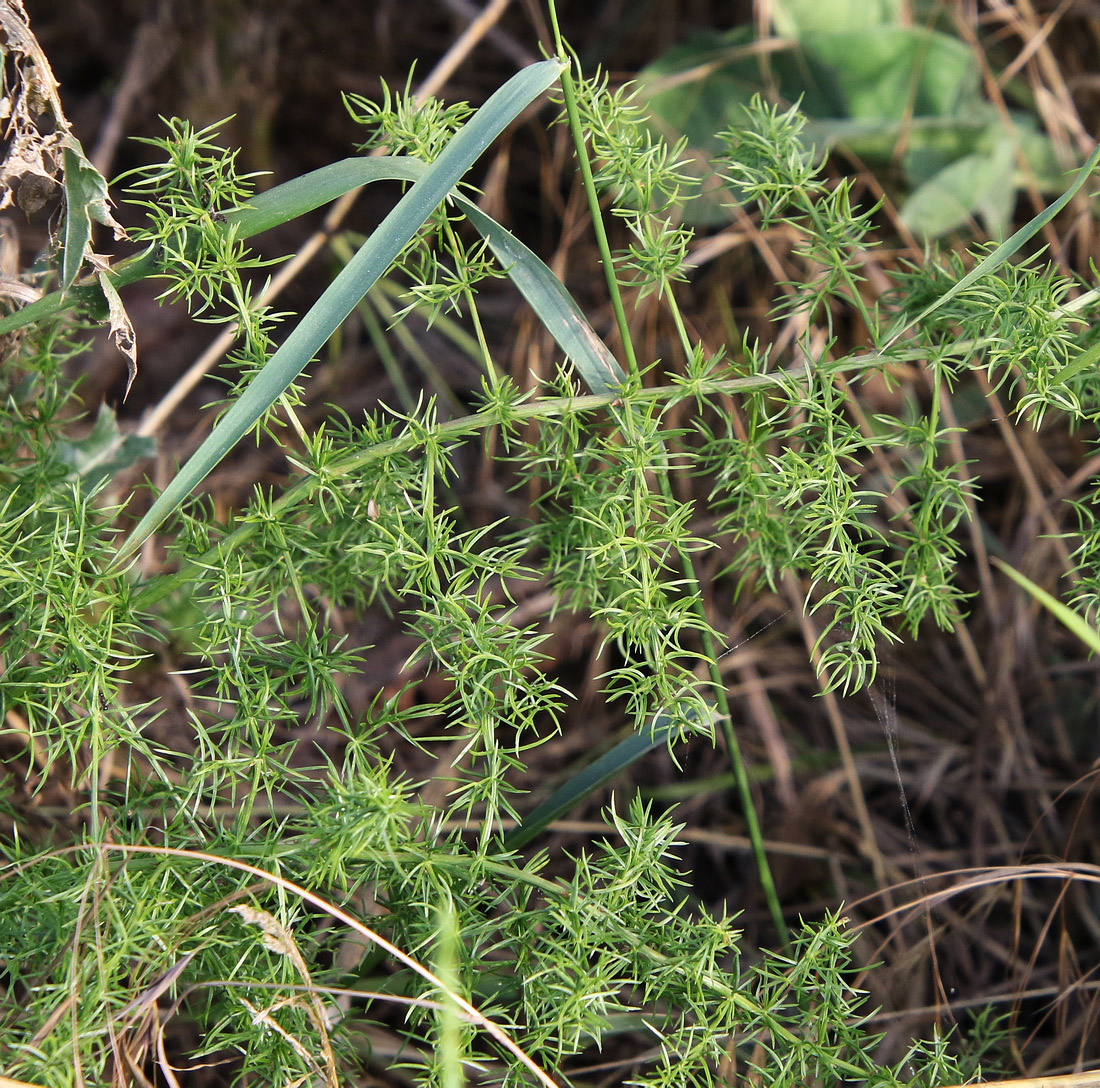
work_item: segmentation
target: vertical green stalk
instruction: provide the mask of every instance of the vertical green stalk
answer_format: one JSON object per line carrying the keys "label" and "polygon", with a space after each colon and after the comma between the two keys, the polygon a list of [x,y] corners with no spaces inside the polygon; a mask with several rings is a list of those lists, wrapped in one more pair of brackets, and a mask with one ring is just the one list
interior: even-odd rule
{"label": "vertical green stalk", "polygon": [[[708,671],[719,714],[721,728],[737,787],[763,893],[780,942],[786,946],[790,941],[767,857],[746,768],[733,727],[728,699],[717,662],[717,649],[712,638],[701,593],[695,593],[693,609],[702,621],[700,628],[703,650],[708,662]],[[597,242],[613,309],[622,342],[627,371],[633,377],[639,370],[590,164],[586,150],[586,139],[581,125],[572,75],[572,64],[576,59],[567,49],[560,32],[555,0],[549,0],[549,13],[558,56],[564,65],[560,79],[568,122],[573,137]],[[687,582],[698,589],[699,581],[690,553],[677,548]],[[667,461],[655,473],[662,496],[670,501],[674,500],[668,478]],[[678,310],[672,307],[686,349],[687,339]]]}
{"label": "vertical green stalk", "polygon": [[[750,781],[733,725],[727,694],[718,665],[718,656],[702,597],[700,593],[695,596],[694,610],[703,621],[698,628],[703,650],[708,664],[708,673],[719,713],[720,726],[737,786],[747,830],[762,889],[779,941],[785,946],[789,943],[789,935],[766,853],[762,833],[755,810]],[[686,578],[691,585],[698,587],[699,581],[690,553],[677,548]],[[673,501],[666,463],[656,475],[662,495],[669,501]]]}
{"label": "vertical green stalk", "polygon": [[434,971],[442,985],[439,994],[440,1008],[438,1014],[438,1048],[437,1052],[440,1083],[443,1088],[464,1088],[465,1082],[463,1063],[464,1054],[463,1027],[460,1009],[453,997],[459,992],[460,980],[458,958],[460,939],[459,923],[453,903],[445,901],[440,903],[437,911],[438,943]]}
{"label": "vertical green stalk", "polygon": [[670,313],[675,324],[682,351],[684,355],[685,363],[690,363],[693,356],[692,346],[683,317],[681,310],[673,295],[671,285],[665,293]]}
{"label": "vertical green stalk", "polygon": [[590,163],[585,150],[586,143],[580,120],[572,74],[573,62],[579,63],[566,47],[559,28],[555,0],[549,0],[549,11],[558,56],[563,64],[560,80],[569,127],[574,140],[579,164],[609,294],[623,347],[627,371],[632,377],[638,373],[638,366],[623,302],[616,276],[610,247],[602,217]]}

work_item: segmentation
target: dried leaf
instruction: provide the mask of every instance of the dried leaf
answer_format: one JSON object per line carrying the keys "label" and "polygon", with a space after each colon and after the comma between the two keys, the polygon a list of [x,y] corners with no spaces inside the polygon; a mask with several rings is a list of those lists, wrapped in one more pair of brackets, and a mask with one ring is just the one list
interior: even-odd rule
{"label": "dried leaf", "polygon": [[63,112],[58,93],[58,85],[48,61],[32,32],[21,0],[0,0],[0,30],[3,36],[0,53],[5,63],[0,76],[0,96],[3,102],[4,137],[9,141],[7,153],[0,167],[0,210],[12,203],[18,183],[27,178],[38,178],[50,183],[55,183],[60,166],[62,141],[70,134],[70,126]]}
{"label": "dried leaf", "polygon": [[105,268],[97,268],[97,278],[109,306],[110,335],[116,346],[128,359],[128,379],[123,400],[128,396],[137,375],[137,352],[135,331],[109,273]]}
{"label": "dried leaf", "polygon": [[70,287],[89,253],[93,219],[111,228],[118,239],[126,235],[111,213],[106,181],[86,157],[64,113],[59,95],[59,86],[46,57],[31,30],[22,0],[0,0],[0,119],[8,148],[0,167],[0,209],[11,205],[17,198],[27,211],[45,202],[47,190],[56,185],[61,174],[66,200],[66,211],[62,258],[62,291]]}

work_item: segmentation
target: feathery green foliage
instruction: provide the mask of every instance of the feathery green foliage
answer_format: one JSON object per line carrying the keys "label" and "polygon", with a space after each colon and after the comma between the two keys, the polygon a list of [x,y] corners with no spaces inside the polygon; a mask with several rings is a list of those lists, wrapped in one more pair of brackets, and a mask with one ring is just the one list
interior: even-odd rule
{"label": "feathery green foliage", "polygon": [[[771,880],[718,669],[722,638],[709,622],[695,559],[727,544],[722,585],[741,595],[794,578],[820,623],[816,662],[825,687],[853,691],[874,679],[883,645],[962,618],[968,598],[953,576],[973,489],[938,407],[966,367],[982,366],[1034,419],[1054,410],[1094,420],[1096,377],[1073,361],[1095,350],[1095,335],[1055,272],[1002,249],[971,282],[953,256],[900,273],[889,313],[864,305],[859,268],[875,209],[854,207],[850,185],[829,183],[800,137],[802,118],[755,101],[740,125],[722,134],[717,169],[767,223],[787,225],[807,272],[781,305],[829,330],[843,305],[869,329],[869,355],[847,356],[804,335],[783,360],[746,341],[713,355],[694,342],[675,301],[691,236],[676,217],[691,188],[680,154],[650,133],[629,94],[566,70],[562,97],[584,171],[630,240],[606,256],[625,344],[621,369],[569,296],[532,253],[452,190],[477,152],[560,71],[549,61],[517,78],[504,113],[412,106],[406,93],[348,105],[372,129],[364,143],[412,156],[401,225],[367,241],[314,313],[272,350],[281,318],[253,302],[244,224],[294,195],[298,214],[311,197],[295,182],[256,199],[214,133],[175,120],[160,143],[167,161],[129,179],[132,197],[148,212],[146,265],[205,320],[237,321],[239,386],[209,442],[120,545],[118,499],[102,500],[108,477],[74,468],[65,412],[73,394],[61,364],[80,347],[83,324],[62,310],[30,327],[4,365],[0,465],[0,688],[8,729],[20,723],[30,783],[64,783],[86,815],[71,849],[36,842],[15,811],[0,877],[0,952],[11,1002],[0,1020],[6,1074],[56,1087],[108,1081],[157,1053],[159,1000],[200,1039],[189,1061],[214,1060],[265,1083],[332,1083],[366,1060],[363,1026],[386,1015],[386,999],[409,1003],[402,1060],[422,1084],[457,1085],[468,1062],[486,1083],[527,1084],[532,1070],[471,1019],[463,998],[495,1022],[555,1080],[571,1057],[623,1035],[640,1055],[630,1083],[659,1088],[730,1083],[746,1071],[765,1083],[955,1084],[975,1074],[980,1050],[937,1039],[882,1067],[841,916],[800,927],[788,945],[775,889],[776,952],[744,952],[732,919],[690,906],[674,856],[679,826],[636,800],[611,806],[609,838],[571,859],[521,855],[501,830],[526,808],[518,781],[532,749],[554,737],[571,694],[546,667],[544,628],[515,605],[524,583],[545,583],[550,611],[588,616],[610,652],[601,687],[642,742],[722,733],[738,779],[765,889]],[[534,392],[521,392],[486,354],[480,403],[468,417],[446,418],[434,400],[352,421],[335,414],[311,432],[296,424],[296,380],[322,342],[393,262],[413,281],[405,313],[467,317],[484,352],[477,294],[487,277],[510,276],[569,359]],[[381,694],[365,717],[352,717],[340,681],[372,652],[341,635],[336,612],[377,604],[397,612],[416,647],[405,672],[434,678],[432,704]],[[284,441],[298,479],[283,491],[261,489],[223,525],[195,487],[257,422]],[[472,528],[450,498],[464,444],[489,433],[538,501],[532,514]],[[902,418],[879,414],[867,429],[849,411],[849,385],[926,359],[933,393]],[[371,909],[387,940],[444,981],[353,946],[288,881],[353,913]],[[637,358],[625,302],[650,295],[668,307],[681,341],[678,364]],[[184,662],[186,736],[164,737],[155,726],[168,707],[129,682],[157,654]],[[393,747],[418,746],[449,762],[447,793],[432,800],[394,770]],[[716,523],[704,531],[675,477],[708,478]],[[303,757],[305,727],[343,733],[341,763]],[[160,526],[168,573],[141,574],[133,550]],[[864,465],[888,453],[899,469],[891,481],[869,476]]]}

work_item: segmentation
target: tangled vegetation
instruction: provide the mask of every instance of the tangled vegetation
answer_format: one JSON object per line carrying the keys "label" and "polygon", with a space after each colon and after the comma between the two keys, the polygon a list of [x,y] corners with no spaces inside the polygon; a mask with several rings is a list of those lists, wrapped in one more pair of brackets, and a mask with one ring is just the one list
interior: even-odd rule
{"label": "tangled vegetation", "polygon": [[[91,252],[92,220],[108,221],[107,187],[72,135],[53,152],[38,132],[37,176],[61,179],[66,221],[47,266],[27,271],[37,299],[5,310],[0,439],[0,678],[9,783],[0,884],[2,1073],[34,1085],[218,1083],[267,1084],[422,1083],[595,1084],[605,1055],[614,1082],[666,1088],[728,1084],[956,1085],[1009,1069],[1024,1043],[988,1000],[960,1027],[941,1022],[898,1041],[876,1020],[873,975],[835,884],[812,912],[784,895],[760,793],[764,765],[731,697],[729,611],[794,614],[836,745],[830,768],[850,796],[868,890],[901,897],[926,922],[935,1000],[952,1001],[935,955],[945,901],[988,878],[977,871],[953,886],[918,862],[916,888],[895,889],[839,706],[869,691],[890,755],[886,793],[899,803],[898,840],[917,853],[918,833],[899,749],[914,738],[898,711],[894,649],[946,632],[968,647],[975,557],[988,569],[983,490],[962,440],[974,382],[1003,408],[1002,426],[1093,437],[1099,402],[1096,288],[1055,266],[1034,242],[1088,188],[1100,151],[1068,175],[1053,202],[1004,240],[892,265],[885,290],[868,293],[884,214],[806,140],[806,112],[756,96],[700,150],[653,121],[661,99],[584,71],[559,32],[552,2],[553,57],[524,67],[475,110],[411,92],[345,98],[362,153],[260,192],[216,127],[174,118],[152,145],[157,157],[109,187],[139,215],[135,255],[112,262]],[[223,362],[224,398],[203,415],[203,437],[169,479],[141,482],[156,443],[102,404],[91,420],[77,377],[97,325],[131,345],[124,288],[144,282],[234,338]],[[569,138],[611,309],[596,315],[530,247],[496,220],[466,176],[479,157],[530,108]],[[746,943],[736,897],[709,904],[679,854],[691,841],[666,789],[643,797],[623,773],[662,752],[671,767],[718,746],[760,899]],[[717,345],[680,301],[714,216],[786,239],[797,276],[777,291],[771,344],[737,326]],[[397,342],[411,328],[465,353],[480,375],[470,390],[415,393],[393,363],[393,398],[364,414],[316,404],[310,376],[349,317]],[[282,260],[256,254],[250,240],[370,183],[405,186],[376,229],[332,240],[342,265],[303,317],[277,312],[267,286]],[[580,684],[552,646],[564,624],[595,632],[588,690],[618,728],[600,742],[584,731]],[[1094,622],[1100,546],[1092,497],[1065,492],[1076,519],[1074,607]],[[515,367],[494,329],[501,293],[522,301],[545,335],[539,370]],[[347,690],[383,647],[357,635],[374,615],[407,651],[399,668],[358,703]],[[274,460],[230,507],[205,482],[251,442]],[[566,851],[548,833],[589,798],[604,814],[594,842]],[[1100,870],[1080,864],[1016,869],[1005,880],[1055,879],[1085,889]],[[491,517],[470,513],[486,463],[505,487]],[[572,733],[570,752],[598,755],[538,783]],[[1065,744],[1076,759],[1090,750],[1084,709]],[[666,333],[656,353],[639,318],[659,313]]]}

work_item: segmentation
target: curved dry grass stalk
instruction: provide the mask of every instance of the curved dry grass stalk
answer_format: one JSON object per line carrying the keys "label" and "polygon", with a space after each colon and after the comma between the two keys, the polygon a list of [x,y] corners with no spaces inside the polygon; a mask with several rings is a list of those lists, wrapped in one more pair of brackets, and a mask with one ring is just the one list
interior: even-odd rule
{"label": "curved dry grass stalk", "polygon": [[[91,851],[99,853],[102,858],[111,853],[170,857],[224,867],[248,874],[285,891],[325,913],[375,945],[417,974],[453,1001],[459,1014],[470,1023],[482,1029],[526,1067],[545,1088],[558,1088],[556,1081],[537,1065],[512,1039],[506,1032],[463,997],[449,988],[437,975],[376,932],[331,902],[288,879],[244,862],[204,852],[148,845],[105,843],[88,843],[63,848],[41,855],[33,861]],[[0,875],[0,881],[17,874],[34,861],[12,866]],[[6,1088],[1,1080],[0,1088]]]}
{"label": "curved dry grass stalk", "polygon": [[856,925],[855,929],[864,929],[901,915],[902,924],[928,909],[968,891],[1019,880],[1054,879],[1067,881],[1082,880],[1089,883],[1100,884],[1100,866],[1088,863],[1061,863],[1053,862],[1010,866],[976,867],[923,876],[892,885],[889,889],[875,892],[853,902],[852,907],[860,906],[888,893],[896,893],[908,888],[919,887],[925,888],[930,882],[964,876],[964,880],[938,891],[927,891],[916,899],[895,906]]}

